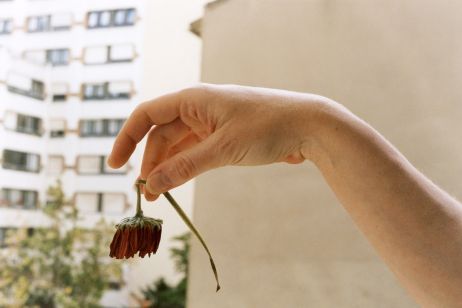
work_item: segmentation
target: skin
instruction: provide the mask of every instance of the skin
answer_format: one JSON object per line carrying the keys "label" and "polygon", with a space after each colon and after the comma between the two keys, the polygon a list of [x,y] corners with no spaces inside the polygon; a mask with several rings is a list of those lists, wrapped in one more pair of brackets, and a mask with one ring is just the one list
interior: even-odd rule
{"label": "skin", "polygon": [[319,168],[332,190],[376,250],[417,302],[425,307],[462,307],[462,205],[434,184],[407,161],[405,157],[374,129],[339,104],[321,96],[277,90],[236,86],[199,85],[160,97],[142,104],[133,112],[118,135],[108,162],[111,167],[118,168],[125,164],[140,140],[147,134],[148,138],[143,158],[140,178],[147,178],[147,189],[144,193],[147,200],[155,200],[159,194],[182,184],[207,170],[227,165],[260,165],[278,162],[297,163],[310,160]]}

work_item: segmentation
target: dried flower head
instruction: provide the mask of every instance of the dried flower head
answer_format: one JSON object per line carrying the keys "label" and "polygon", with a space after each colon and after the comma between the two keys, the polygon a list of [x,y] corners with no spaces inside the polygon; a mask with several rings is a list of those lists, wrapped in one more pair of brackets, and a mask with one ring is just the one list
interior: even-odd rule
{"label": "dried flower head", "polygon": [[133,257],[138,251],[140,257],[143,258],[147,254],[149,256],[156,253],[160,242],[162,229],[162,220],[141,216],[133,216],[135,217],[126,218],[116,225],[117,230],[110,246],[110,256],[118,259],[129,258]]}

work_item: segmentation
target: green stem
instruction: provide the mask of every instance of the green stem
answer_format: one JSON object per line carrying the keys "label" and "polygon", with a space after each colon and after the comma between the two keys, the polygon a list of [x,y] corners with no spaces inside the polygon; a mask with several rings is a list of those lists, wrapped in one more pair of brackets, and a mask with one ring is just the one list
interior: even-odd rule
{"label": "green stem", "polygon": [[137,196],[136,213],[135,217],[141,217],[143,216],[143,212],[141,208],[141,184],[145,184],[147,182],[143,180],[138,180],[136,183]]}
{"label": "green stem", "polygon": [[[163,194],[185,223],[189,228],[196,236],[199,240],[209,256],[209,260],[214,274],[217,286],[216,291],[219,291],[221,287],[219,283],[218,275],[215,263],[209,250],[205,242],[200,233],[196,228],[192,222],[176,201],[168,191]],[[140,191],[139,186],[142,184],[146,184],[146,180],[137,180],[138,194],[138,198],[140,198]],[[138,202],[137,206],[141,204]],[[138,212],[138,206],[137,208],[137,214]],[[141,208],[140,210],[142,215]]]}
{"label": "green stem", "polygon": [[196,236],[199,240],[206,251],[209,257],[210,262],[215,278],[217,286],[216,291],[220,290],[220,286],[218,276],[217,270],[213,259],[211,254],[204,240],[199,232],[195,227],[186,214],[175,200],[168,191],[164,193],[163,193],[172,206],[190,229]]}

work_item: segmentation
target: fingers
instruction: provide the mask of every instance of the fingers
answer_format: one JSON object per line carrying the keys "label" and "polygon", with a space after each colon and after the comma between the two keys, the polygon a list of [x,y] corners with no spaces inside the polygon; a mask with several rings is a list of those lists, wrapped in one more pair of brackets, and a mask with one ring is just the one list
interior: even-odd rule
{"label": "fingers", "polygon": [[150,130],[153,125],[161,125],[171,122],[179,116],[179,112],[181,100],[181,92],[175,92],[157,98],[139,105],[128,118],[118,135],[115,141],[110,156],[109,154],[108,163],[112,168],[119,168],[125,164],[135,149],[136,145]]}
{"label": "fingers", "polygon": [[[146,179],[150,172],[160,163],[165,160],[168,152],[173,145],[183,139],[190,132],[190,128],[181,121],[178,117],[177,119],[167,124],[154,127],[149,133],[143,157],[141,168],[141,178]],[[146,199],[152,201],[157,197],[144,190],[144,192]]]}
{"label": "fingers", "polygon": [[147,179],[147,190],[152,194],[159,194],[178,186],[188,181],[194,177],[208,170],[224,165],[223,161],[217,154],[218,145],[219,139],[218,134],[213,134],[206,139],[192,147],[177,154],[163,162],[150,173]]}

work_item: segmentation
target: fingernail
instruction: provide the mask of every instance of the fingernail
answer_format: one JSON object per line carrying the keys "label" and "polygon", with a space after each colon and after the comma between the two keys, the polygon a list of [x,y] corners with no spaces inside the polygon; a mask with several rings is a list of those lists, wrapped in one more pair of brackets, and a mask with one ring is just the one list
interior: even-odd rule
{"label": "fingernail", "polygon": [[113,167],[112,160],[112,155],[108,155],[110,156],[108,157],[106,163],[109,167]]}
{"label": "fingernail", "polygon": [[159,194],[164,192],[168,190],[169,186],[171,186],[171,182],[165,174],[161,172],[157,172],[149,177],[147,181],[147,186],[146,184],[148,191],[152,194]]}

